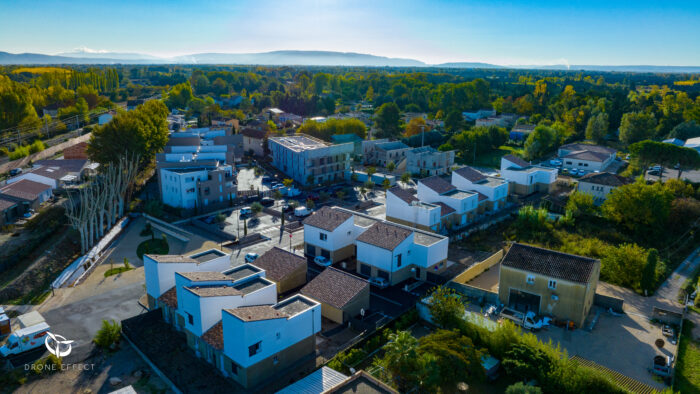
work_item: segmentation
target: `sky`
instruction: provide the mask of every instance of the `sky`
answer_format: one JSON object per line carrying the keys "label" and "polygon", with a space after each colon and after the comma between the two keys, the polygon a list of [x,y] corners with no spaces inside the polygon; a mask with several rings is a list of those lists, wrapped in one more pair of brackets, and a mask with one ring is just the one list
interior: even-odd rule
{"label": "sky", "polygon": [[576,64],[581,65],[657,65],[700,66],[700,1],[672,0],[606,0],[473,1],[421,0],[388,1],[382,0],[283,0],[277,1],[257,0],[195,1],[173,0],[92,0],[50,1],[0,0],[0,52],[57,54],[76,50],[139,53],[165,57],[208,52],[233,53],[249,53],[279,50],[322,50],[364,53],[383,56],[417,59],[430,64],[465,61],[512,65]]}

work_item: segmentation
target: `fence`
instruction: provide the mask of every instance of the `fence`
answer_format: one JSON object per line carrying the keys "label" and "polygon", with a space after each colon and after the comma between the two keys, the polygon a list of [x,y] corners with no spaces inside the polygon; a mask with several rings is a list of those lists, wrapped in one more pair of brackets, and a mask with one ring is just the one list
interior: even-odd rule
{"label": "fence", "polygon": [[458,293],[468,298],[478,304],[496,304],[500,303],[497,293],[464,284],[453,282],[451,281],[446,284],[446,286],[453,289]]}
{"label": "fence", "polygon": [[500,262],[504,254],[503,248],[498,251],[484,260],[473,265],[466,270],[462,273],[453,279],[453,281],[458,283],[463,284],[468,282],[482,273]]}

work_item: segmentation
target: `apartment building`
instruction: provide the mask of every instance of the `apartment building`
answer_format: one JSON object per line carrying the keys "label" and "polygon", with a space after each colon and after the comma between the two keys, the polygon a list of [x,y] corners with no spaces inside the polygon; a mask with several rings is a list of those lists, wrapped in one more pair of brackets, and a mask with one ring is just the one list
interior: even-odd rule
{"label": "apartment building", "polygon": [[367,164],[371,164],[385,167],[390,161],[397,165],[406,157],[406,152],[412,149],[407,145],[399,141],[388,141],[365,145],[370,148],[364,154],[364,162]]}
{"label": "apartment building", "polygon": [[446,174],[454,163],[454,151],[438,151],[431,147],[427,146],[418,148],[411,149],[406,152],[406,171],[412,174],[425,174],[429,176]]}
{"label": "apartment building", "polygon": [[452,185],[461,190],[472,190],[482,194],[488,198],[481,205],[487,211],[497,211],[505,206],[509,188],[508,181],[500,177],[488,176],[469,166],[466,166],[453,171],[451,181]]}
{"label": "apartment building", "polygon": [[350,157],[354,150],[354,143],[331,144],[307,135],[298,134],[292,136],[274,137],[268,138],[268,145],[272,155],[272,165],[300,184],[304,185],[338,181],[343,179],[345,171],[350,169]]}

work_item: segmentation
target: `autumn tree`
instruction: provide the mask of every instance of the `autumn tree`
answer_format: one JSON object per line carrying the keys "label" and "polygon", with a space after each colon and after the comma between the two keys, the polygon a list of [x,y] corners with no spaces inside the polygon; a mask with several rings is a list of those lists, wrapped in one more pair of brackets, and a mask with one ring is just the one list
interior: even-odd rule
{"label": "autumn tree", "polygon": [[648,186],[642,178],[634,183],[618,187],[609,194],[602,207],[604,216],[635,234],[648,237],[662,230],[669,216],[673,195],[660,182]]}
{"label": "autumn tree", "polygon": [[404,135],[405,137],[409,137],[420,134],[420,133],[430,131],[430,128],[426,125],[426,121],[420,117],[416,117],[412,119],[407,123],[406,128]]}

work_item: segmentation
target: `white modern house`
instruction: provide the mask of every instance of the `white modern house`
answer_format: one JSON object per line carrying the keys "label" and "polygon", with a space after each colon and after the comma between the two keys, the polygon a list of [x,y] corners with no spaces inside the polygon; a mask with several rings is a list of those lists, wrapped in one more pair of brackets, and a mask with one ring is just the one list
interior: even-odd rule
{"label": "white modern house", "polygon": [[508,181],[503,178],[485,175],[479,171],[469,166],[466,166],[453,171],[451,180],[452,185],[461,190],[471,190],[476,191],[486,196],[487,200],[484,204],[487,210],[499,210],[505,206],[509,188]]}
{"label": "white modern house", "polygon": [[[400,224],[390,222],[339,207],[323,208],[304,221],[305,243],[305,250],[316,250],[317,236],[330,244],[347,245],[348,253],[353,253],[357,258],[356,272],[365,277],[383,277],[393,285],[412,277],[421,280],[430,279],[430,275],[441,273],[446,267],[448,238],[434,233]],[[319,223],[332,223],[323,229]],[[307,231],[312,234],[307,238]]]}
{"label": "white modern house", "polygon": [[296,181],[303,185],[337,181],[344,179],[344,174],[350,167],[350,158],[354,150],[354,143],[347,143],[334,145],[307,135],[297,134],[292,136],[276,137],[268,138],[268,145],[272,155],[272,165]]}
{"label": "white modern house", "polygon": [[416,189],[406,189],[396,186],[387,190],[386,199],[386,220],[429,231],[440,232],[441,228],[442,210],[441,205],[427,203],[420,201],[416,195]]}
{"label": "white modern house", "polygon": [[321,330],[321,304],[303,295],[295,295],[278,303],[276,284],[265,278],[265,271],[251,264],[243,264],[229,270],[230,256],[214,249],[190,256],[145,255],[144,260],[147,291],[150,309],[161,308],[164,320],[186,334],[188,346],[200,357],[210,363],[225,376],[232,378],[246,388],[251,390],[292,367],[301,360],[314,357],[316,347],[315,334]]}
{"label": "white modern house", "polygon": [[529,195],[536,192],[541,192],[548,193],[553,185],[556,181],[558,172],[556,168],[541,167],[532,165],[522,159],[512,155],[506,155],[501,158],[501,166],[500,170],[501,176],[509,182],[510,188],[509,193],[520,195]]}
{"label": "white modern house", "polygon": [[615,159],[617,150],[603,146],[579,143],[574,143],[560,146],[558,150],[558,155],[563,163],[562,168],[571,169],[583,170],[587,172],[602,171],[606,169]]}
{"label": "white modern house", "polygon": [[417,194],[420,201],[436,204],[442,203],[454,210],[452,216],[450,225],[458,228],[466,225],[474,219],[479,203],[479,196],[478,192],[460,190],[441,177],[436,176],[431,177],[418,180]]}
{"label": "white modern house", "polygon": [[354,247],[355,233],[353,215],[347,212],[332,207],[324,206],[304,220],[304,250],[306,255],[311,256],[322,256],[328,258],[334,263],[351,257],[355,255],[355,245]]}

